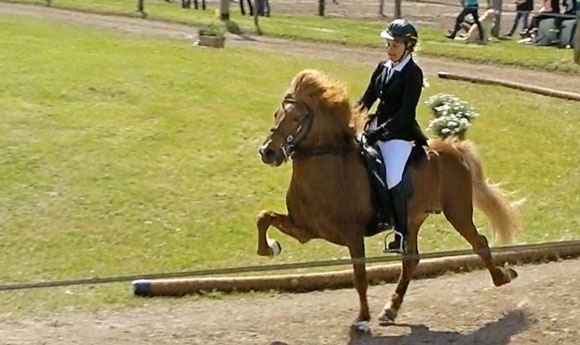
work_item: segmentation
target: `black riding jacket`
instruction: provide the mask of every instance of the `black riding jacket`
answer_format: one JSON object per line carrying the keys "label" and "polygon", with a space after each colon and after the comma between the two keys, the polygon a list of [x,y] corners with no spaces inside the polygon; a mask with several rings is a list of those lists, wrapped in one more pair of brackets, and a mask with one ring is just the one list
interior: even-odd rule
{"label": "black riding jacket", "polygon": [[384,134],[381,140],[399,139],[413,141],[419,146],[426,145],[427,138],[423,133],[416,119],[416,108],[423,88],[423,73],[421,69],[409,55],[409,59],[402,68],[398,65],[393,68],[385,60],[379,63],[371,76],[370,81],[364,94],[357,103],[358,106],[367,111],[372,107],[376,100],[380,100],[375,114],[379,128]]}

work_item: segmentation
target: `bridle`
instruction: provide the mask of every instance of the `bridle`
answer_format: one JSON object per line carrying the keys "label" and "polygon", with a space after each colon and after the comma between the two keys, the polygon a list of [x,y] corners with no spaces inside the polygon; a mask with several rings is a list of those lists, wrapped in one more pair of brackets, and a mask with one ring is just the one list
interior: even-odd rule
{"label": "bridle", "polygon": [[298,146],[302,142],[303,142],[311,130],[314,118],[314,112],[306,103],[298,99],[293,95],[287,95],[282,102],[281,107],[285,117],[287,116],[286,105],[291,104],[298,104],[303,106],[307,111],[305,115],[301,118],[295,131],[287,135],[281,134],[278,125],[271,128],[270,131],[273,135],[279,136],[283,139],[282,149],[285,160],[290,159],[308,158],[308,157],[324,155],[341,155],[347,153],[353,146],[327,146],[310,148]]}
{"label": "bridle", "polygon": [[303,106],[307,109],[307,113],[301,119],[294,133],[292,133],[285,135],[281,133],[278,124],[270,129],[272,135],[280,136],[283,140],[282,149],[285,159],[292,158],[292,157],[296,150],[296,146],[305,139],[312,126],[314,114],[312,109],[304,102],[301,101],[290,95],[284,98],[281,105],[281,108],[284,113],[285,118],[287,115],[286,105],[291,104],[299,104]]}

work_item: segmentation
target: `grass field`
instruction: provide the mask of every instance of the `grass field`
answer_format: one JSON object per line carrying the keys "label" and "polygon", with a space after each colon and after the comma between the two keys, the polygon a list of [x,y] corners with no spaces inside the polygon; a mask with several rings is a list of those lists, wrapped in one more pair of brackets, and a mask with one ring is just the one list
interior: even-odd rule
{"label": "grass field", "polygon": [[[271,116],[291,78],[302,68],[320,68],[347,82],[354,98],[361,93],[371,72],[368,65],[331,63],[240,49],[217,50],[196,48],[182,42],[121,35],[0,15],[1,36],[0,131],[0,283],[96,277],[202,268],[211,268],[346,257],[347,251],[318,240],[305,245],[271,231],[284,247],[284,254],[273,260],[256,256],[255,215],[264,208],[284,211],[284,195],[290,173],[289,166],[274,169],[261,164],[256,150],[270,127]],[[422,98],[440,92],[450,92],[470,102],[481,114],[468,136],[477,143],[491,182],[503,182],[508,189],[516,192],[514,199],[527,198],[521,209],[524,228],[518,239],[518,243],[579,238],[580,217],[576,212],[580,193],[579,120],[576,104],[503,89],[433,79]],[[39,313],[61,308],[99,308],[163,302],[131,298],[130,284],[0,293],[0,313]],[[420,242],[422,252],[468,247],[441,217],[433,217],[424,225]],[[369,255],[380,255],[382,236],[367,239]],[[421,125],[426,128],[430,116],[426,104],[419,107]],[[488,235],[487,225],[477,213],[477,225]],[[256,70],[255,61],[261,61],[260,69]]]}
{"label": "grass field", "polygon": [[[572,62],[572,51],[568,49],[557,49],[550,47],[532,47],[519,44],[513,40],[496,40],[485,46],[451,42],[443,36],[443,32],[429,27],[420,27],[421,43],[421,54],[428,56],[438,56],[482,63],[496,63],[548,70],[557,70],[569,73],[580,73],[580,67]],[[376,34],[384,28],[384,21],[358,20],[339,18],[322,18],[315,16],[294,16],[275,13],[275,17],[259,19],[265,35],[312,41],[336,43],[354,46],[379,47],[380,42]],[[183,10],[177,3],[169,4],[162,0],[146,1],[146,9],[149,19],[184,23],[191,25],[202,25],[216,21],[216,9],[211,7],[206,11]],[[93,12],[137,16],[135,0],[54,0],[51,6]],[[231,20],[243,31],[253,33],[254,29],[253,18],[239,15],[237,9],[232,9]],[[20,3],[45,4],[43,0],[13,0]]]}

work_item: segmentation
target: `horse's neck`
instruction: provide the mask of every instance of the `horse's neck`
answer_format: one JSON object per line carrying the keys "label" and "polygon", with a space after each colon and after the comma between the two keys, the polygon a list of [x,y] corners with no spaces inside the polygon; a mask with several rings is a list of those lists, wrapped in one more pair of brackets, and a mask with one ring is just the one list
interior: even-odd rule
{"label": "horse's neck", "polygon": [[[356,150],[344,156],[336,155],[317,156],[302,160],[293,161],[292,178],[286,196],[286,202],[289,213],[297,224],[313,232],[326,231],[326,236],[334,231],[341,231],[340,226],[365,216],[372,217],[372,207],[370,203],[370,187],[363,161]],[[337,228],[331,230],[324,228],[330,224]]]}
{"label": "horse's neck", "polygon": [[311,194],[330,193],[336,190],[337,188],[344,189],[346,185],[357,184],[360,179],[366,177],[363,163],[358,156],[358,152],[355,150],[344,155],[323,155],[311,157],[304,159],[300,159],[292,161],[292,175],[291,188],[294,187],[303,194]]}

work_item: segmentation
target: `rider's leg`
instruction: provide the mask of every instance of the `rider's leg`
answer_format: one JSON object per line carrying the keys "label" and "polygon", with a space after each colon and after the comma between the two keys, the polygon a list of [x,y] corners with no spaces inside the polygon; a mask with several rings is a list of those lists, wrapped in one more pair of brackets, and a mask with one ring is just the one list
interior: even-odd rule
{"label": "rider's leg", "polygon": [[390,192],[393,205],[395,222],[395,240],[388,245],[388,249],[397,250],[404,248],[405,237],[407,233],[407,224],[408,220],[407,209],[407,195],[404,184],[402,180],[404,169],[413,147],[413,142],[395,139],[380,143],[380,148],[385,162],[387,182],[387,186]]}
{"label": "rider's leg", "polygon": [[387,245],[388,250],[405,252],[406,237],[408,233],[408,222],[407,193],[403,180],[397,185],[390,190],[391,198],[393,204],[395,223],[395,239]]}

